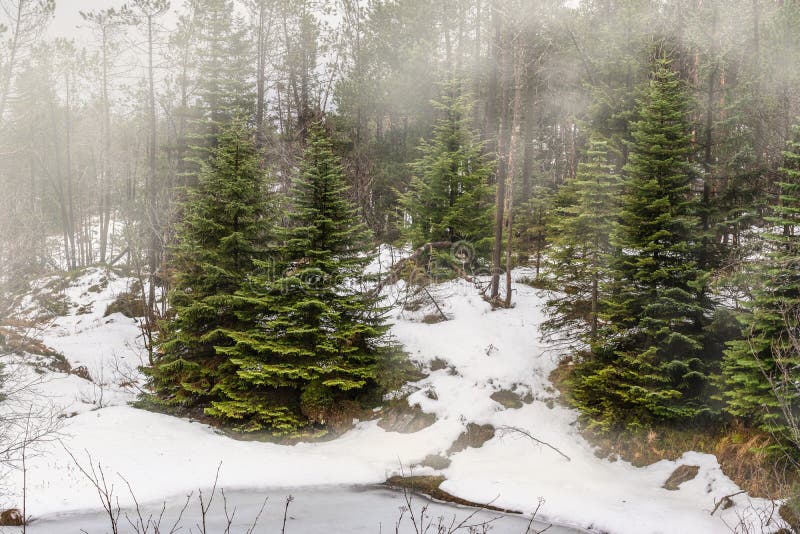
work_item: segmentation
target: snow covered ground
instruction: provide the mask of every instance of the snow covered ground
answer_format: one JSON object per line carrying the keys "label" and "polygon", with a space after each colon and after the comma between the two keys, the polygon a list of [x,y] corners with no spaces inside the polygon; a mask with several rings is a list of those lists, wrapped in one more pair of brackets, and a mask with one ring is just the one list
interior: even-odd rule
{"label": "snow covered ground", "polygon": [[[46,443],[27,465],[27,512],[39,518],[100,508],[96,492],[75,466],[65,448],[85,464],[99,461],[117,488],[124,487],[123,475],[141,502],[157,502],[210,486],[221,461],[219,485],[232,490],[379,483],[431,455],[444,454],[470,423],[519,428],[559,449],[568,459],[516,432],[500,432],[480,448],[469,448],[451,455],[452,464],[440,472],[448,479],[441,488],[461,498],[530,513],[544,499],[539,518],[598,531],[624,534],[663,533],[728,533],[743,517],[759,526],[758,511],[772,504],[742,494],[732,498],[736,506],[710,514],[716,501],[739,490],[722,472],[714,456],[689,452],[676,462],[666,461],[644,468],[597,458],[576,427],[577,413],[551,401],[558,395],[547,378],[557,363],[539,339],[543,294],[527,285],[514,284],[514,309],[492,311],[469,282],[452,280],[435,289],[450,320],[430,325],[420,320],[432,310],[393,311],[393,333],[414,360],[429,368],[434,361],[447,364],[411,386],[409,402],[438,417],[433,425],[411,434],[384,431],[375,421],[359,422],[350,432],[330,442],[292,445],[236,441],[203,424],[131,408],[127,403],[135,399],[136,388],[122,387],[144,355],[135,321],[118,314],[103,317],[106,308],[132,281],[91,269],[64,291],[72,306],[69,315],[58,317],[42,338],[47,345],[63,353],[74,367],[85,366],[94,382],[71,375],[48,373],[38,391],[66,415],[61,442]],[[673,492],[660,487],[679,464],[699,465],[699,475]],[[509,410],[490,398],[493,392],[510,390],[533,401]],[[9,473],[13,491],[1,498],[0,507],[21,503],[21,472]],[[132,504],[126,491],[117,491],[122,507]],[[414,474],[432,474],[432,468],[414,468]]]}

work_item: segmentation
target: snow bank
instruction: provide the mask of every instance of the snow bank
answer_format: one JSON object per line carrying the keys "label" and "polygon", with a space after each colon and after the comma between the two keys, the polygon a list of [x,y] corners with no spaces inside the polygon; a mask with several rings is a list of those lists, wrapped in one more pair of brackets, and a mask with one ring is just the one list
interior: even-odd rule
{"label": "snow bank", "polygon": [[[432,454],[443,454],[469,423],[520,428],[561,450],[570,460],[516,432],[499,432],[481,448],[468,448],[452,455],[443,489],[462,498],[526,512],[534,511],[541,497],[545,501],[539,517],[595,530],[626,534],[685,532],[727,533],[744,515],[755,521],[756,511],[772,504],[742,495],[734,497],[735,507],[709,515],[717,500],[739,490],[723,473],[713,456],[689,452],[676,462],[664,461],[645,468],[635,468],[627,462],[600,460],[576,429],[576,412],[553,402],[557,394],[547,377],[556,364],[554,356],[538,341],[543,295],[526,285],[514,284],[515,309],[492,311],[467,281],[451,281],[436,288],[451,320],[431,325],[420,321],[431,310],[394,311],[392,332],[415,360],[428,367],[436,359],[447,364],[412,386],[409,402],[438,417],[434,425],[412,434],[386,432],[375,421],[361,422],[344,436],[329,442],[289,446],[232,440],[203,424],[135,409],[125,404],[134,399],[134,391],[118,387],[120,368],[131,369],[141,361],[142,351],[135,321],[118,314],[103,318],[105,308],[131,281],[111,276],[101,292],[90,292],[106,274],[91,270],[66,291],[68,298],[90,312],[58,318],[43,340],[64,354],[74,366],[85,365],[93,377],[104,376],[103,403],[96,402],[98,386],[73,376],[55,375],[42,389],[69,414],[62,442],[85,464],[90,455],[114,481],[122,506],[130,505],[120,474],[129,481],[140,501],[158,501],[210,485],[221,461],[220,485],[233,489],[377,483]],[[28,476],[28,511],[35,517],[98,508],[97,494],[76,468],[62,446],[54,443],[30,461]],[[680,463],[700,466],[699,475],[675,492],[660,487]],[[502,389],[533,401],[517,409],[507,409],[489,397]],[[16,494],[5,500],[19,502],[19,475],[15,473]]]}

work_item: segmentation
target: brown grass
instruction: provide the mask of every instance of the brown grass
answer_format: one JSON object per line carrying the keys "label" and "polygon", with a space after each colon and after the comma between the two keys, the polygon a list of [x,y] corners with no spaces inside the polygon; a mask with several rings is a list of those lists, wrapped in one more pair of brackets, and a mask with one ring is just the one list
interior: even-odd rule
{"label": "brown grass", "polygon": [[18,333],[15,328],[0,327],[0,335],[4,340],[5,347],[9,350],[15,353],[27,353],[50,357],[58,357],[59,353],[33,337]]}
{"label": "brown grass", "polygon": [[[677,460],[687,451],[695,451],[712,454],[716,456],[724,473],[752,496],[776,499],[785,498],[794,484],[800,483],[800,473],[787,468],[763,451],[772,441],[772,437],[760,430],[748,427],[741,422],[736,421],[712,426],[685,426],[677,427],[665,425],[638,432],[625,431],[600,433],[583,427],[582,433],[586,439],[596,447],[595,456],[612,460],[621,459],[640,467],[650,465],[661,460]],[[552,382],[563,394],[560,399],[566,404],[569,395],[568,380],[574,368],[568,359],[556,368],[550,376]]]}

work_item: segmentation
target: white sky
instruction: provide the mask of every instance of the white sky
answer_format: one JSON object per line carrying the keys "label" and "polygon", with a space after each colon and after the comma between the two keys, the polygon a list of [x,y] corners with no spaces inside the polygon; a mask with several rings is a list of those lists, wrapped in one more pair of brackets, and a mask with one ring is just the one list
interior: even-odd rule
{"label": "white sky", "polygon": [[[88,32],[85,28],[85,24],[79,14],[80,11],[90,11],[111,8],[118,8],[125,4],[125,0],[56,0],[56,10],[54,19],[50,23],[47,34],[51,37],[60,37],[73,38],[82,42],[86,41]],[[162,19],[162,23],[169,24],[170,19],[175,21],[175,11],[182,6],[184,0],[172,0],[169,15]]]}

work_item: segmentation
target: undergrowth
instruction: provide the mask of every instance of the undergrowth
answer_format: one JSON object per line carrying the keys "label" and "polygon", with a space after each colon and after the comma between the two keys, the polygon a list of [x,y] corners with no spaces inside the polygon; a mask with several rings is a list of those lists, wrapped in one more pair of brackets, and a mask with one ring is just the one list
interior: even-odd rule
{"label": "undergrowth", "polygon": [[[689,450],[715,455],[724,473],[751,496],[773,499],[780,499],[793,494],[792,488],[800,488],[800,474],[787,461],[765,451],[773,442],[773,438],[761,430],[747,426],[739,420],[724,420],[712,424],[671,426],[666,424],[639,431],[602,431],[590,429],[587,425],[582,425],[582,434],[596,448],[595,456],[612,460],[625,460],[638,467],[647,466],[662,460],[676,460]],[[569,404],[570,393],[569,379],[574,369],[571,358],[565,358],[549,377],[562,394],[562,402]]]}

